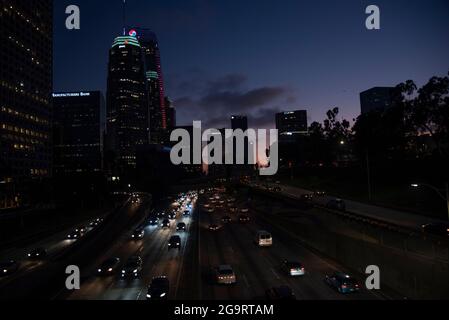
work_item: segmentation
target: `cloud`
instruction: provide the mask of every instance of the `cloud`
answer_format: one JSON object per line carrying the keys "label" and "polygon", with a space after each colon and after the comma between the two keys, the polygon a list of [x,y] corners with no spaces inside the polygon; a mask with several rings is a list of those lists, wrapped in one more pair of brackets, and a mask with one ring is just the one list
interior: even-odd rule
{"label": "cloud", "polygon": [[212,93],[202,98],[199,102],[200,106],[218,108],[226,108],[229,110],[235,110],[246,111],[251,108],[261,106],[274,101],[285,93],[285,89],[280,87],[262,87],[245,92],[231,91],[227,91]]}
{"label": "cloud", "polygon": [[208,86],[208,92],[219,92],[219,91],[232,89],[234,90],[241,87],[244,83],[246,83],[248,79],[247,76],[240,74],[230,74],[215,80],[209,81]]}
{"label": "cloud", "polygon": [[[279,111],[281,107],[273,107],[273,106],[293,104],[296,100],[289,88],[281,86],[268,86],[248,88],[248,76],[241,74],[235,73],[219,77],[206,79],[198,77],[194,84],[178,79],[177,88],[182,88],[183,90],[176,91],[183,94],[173,100],[177,111],[179,122],[188,123],[194,120],[201,120],[209,126],[218,128],[225,127],[229,127],[231,114],[240,114],[247,115],[251,126],[259,126],[263,128],[274,127],[274,121],[275,113]],[[188,88],[190,85],[190,93]]]}

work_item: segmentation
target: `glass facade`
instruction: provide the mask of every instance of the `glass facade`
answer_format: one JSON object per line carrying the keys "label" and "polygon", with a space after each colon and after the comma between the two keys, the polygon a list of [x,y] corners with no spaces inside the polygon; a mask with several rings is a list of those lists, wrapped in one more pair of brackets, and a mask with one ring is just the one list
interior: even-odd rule
{"label": "glass facade", "polygon": [[102,171],[103,138],[105,131],[105,106],[103,94],[97,90],[93,92],[61,93],[53,93],[54,119],[54,173],[58,176],[63,176],[81,173],[89,173]]}
{"label": "glass facade", "polygon": [[[53,49],[53,0],[29,0],[25,1],[9,0],[0,0],[0,7],[0,145],[0,181],[3,186],[0,197],[0,208],[19,206],[18,194],[25,193],[28,180],[45,178],[50,176],[52,159],[51,126],[52,61]],[[7,184],[13,185],[8,189]]]}
{"label": "glass facade", "polygon": [[115,39],[109,55],[108,77],[107,100],[107,125],[108,149],[114,153],[114,166],[120,172],[126,168],[136,168],[136,149],[149,143],[149,113],[148,102],[143,54],[143,49],[134,37],[123,36]]}

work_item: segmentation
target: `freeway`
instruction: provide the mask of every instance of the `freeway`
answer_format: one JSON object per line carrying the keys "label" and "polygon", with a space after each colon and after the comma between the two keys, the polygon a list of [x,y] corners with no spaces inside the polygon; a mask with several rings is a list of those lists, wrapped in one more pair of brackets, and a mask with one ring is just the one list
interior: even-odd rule
{"label": "freeway", "polygon": [[[200,256],[203,273],[202,289],[203,299],[236,300],[263,299],[266,290],[273,287],[288,286],[294,291],[297,298],[303,300],[342,300],[355,299],[370,300],[387,298],[382,293],[365,291],[352,295],[342,295],[331,288],[324,282],[325,276],[337,271],[346,271],[343,267],[310,251],[294,241],[281,234],[271,230],[270,226],[260,222],[256,214],[250,210],[246,215],[252,219],[250,223],[242,224],[237,221],[238,214],[232,215],[232,220],[230,224],[225,224],[218,232],[208,231],[209,224],[221,224],[221,218],[225,215],[229,215],[229,211],[225,209],[219,209],[210,215],[203,211],[200,217],[201,232],[200,251]],[[239,282],[233,287],[216,286],[211,279],[210,270],[220,264],[228,264],[233,267]],[[287,275],[280,267],[283,260],[298,261],[305,266],[306,272],[305,277],[293,278]],[[274,243],[271,248],[258,248],[254,243],[254,238],[259,230],[266,230],[273,234]],[[241,208],[246,207],[240,202],[236,207]]]}
{"label": "freeway", "polygon": [[[67,266],[74,265],[83,268],[102,252],[108,249],[112,240],[118,237],[132,226],[140,222],[145,217],[147,210],[145,209],[151,205],[151,196],[144,194],[137,194],[131,198],[135,200],[128,199],[123,205],[112,212],[93,230],[87,233],[81,238],[62,249],[54,251],[50,251],[46,257],[39,257],[35,266],[24,271],[20,270],[10,276],[6,276],[0,284],[0,300],[6,299],[13,300],[25,299],[33,297],[38,297],[41,299],[51,299],[60,295],[58,293],[64,285],[67,276],[65,273]],[[138,203],[134,198],[139,197]]]}
{"label": "freeway", "polygon": [[[255,300],[265,299],[266,290],[274,287],[289,286],[294,292],[297,298],[303,300],[368,300],[387,299],[387,295],[380,291],[373,292],[362,289],[360,293],[349,295],[343,295],[331,288],[324,282],[325,276],[337,271],[345,271],[344,267],[307,249],[258,219],[258,215],[252,211],[245,213],[251,220],[244,224],[238,222],[239,212],[231,213],[230,206],[234,206],[238,211],[246,207],[244,199],[237,199],[233,202],[231,197],[221,192],[215,192],[201,196],[196,206],[192,208],[192,216],[183,216],[182,213],[185,208],[181,208],[170,229],[164,230],[159,226],[144,225],[145,235],[143,239],[136,241],[131,240],[132,230],[122,236],[111,248],[82,270],[82,283],[81,290],[61,293],[57,299],[84,300],[146,300],[147,288],[154,277],[166,276],[170,282],[169,299],[206,300]],[[120,258],[122,265],[130,256],[139,255],[143,261],[142,271],[136,279],[121,279],[119,270],[115,275],[108,277],[100,277],[95,273],[102,261],[112,257]],[[220,265],[231,265],[237,277],[237,284],[229,286],[216,285],[212,270]],[[291,278],[280,268],[282,261],[287,259],[301,262],[306,267],[306,276],[298,278]],[[254,234],[263,229],[270,231],[274,238],[273,248],[258,248],[254,243]],[[181,235],[182,245],[180,250],[168,251],[168,244],[170,237],[177,234]],[[204,207],[211,195],[217,198],[213,213],[207,212]],[[175,226],[179,221],[187,224],[186,232],[177,233]],[[166,204],[158,207],[156,212],[173,210],[170,205]],[[224,215],[232,217],[231,223],[222,223]],[[216,231],[208,230],[212,223],[221,227]]]}
{"label": "freeway", "polygon": [[85,235],[91,232],[96,228],[94,224],[104,219],[104,216],[93,218],[67,228],[35,243],[8,249],[0,252],[0,262],[3,262],[12,260],[17,261],[20,265],[18,272],[12,277],[4,278],[0,278],[0,286],[5,285],[6,282],[12,281],[16,278],[20,277],[25,273],[32,271],[36,268],[44,265],[45,261],[41,260],[35,260],[29,259],[27,255],[34,250],[40,248],[44,249],[47,254],[46,259],[56,256],[78,241],[78,239],[68,239],[68,235],[72,233],[76,228],[81,227],[85,228],[84,235]]}
{"label": "freeway", "polygon": [[[171,285],[169,298],[173,299],[177,298],[184,257],[188,247],[191,234],[191,227],[193,222],[191,216],[184,216],[183,212],[189,208],[183,206],[178,210],[176,219],[172,221],[169,229],[162,229],[159,225],[153,226],[148,223],[144,224],[145,235],[143,239],[135,241],[131,237],[132,231],[123,235],[113,247],[82,271],[83,282],[80,290],[70,293],[64,292],[59,298],[74,300],[145,300],[148,286],[155,277],[165,276],[169,278]],[[139,256],[143,259],[142,271],[138,277],[130,279],[121,279],[120,273],[107,277],[101,277],[97,275],[97,270],[102,262],[112,257],[120,259],[122,266],[131,256]],[[181,250],[168,250],[169,239],[175,234],[181,236]],[[157,207],[153,215],[160,212],[168,213],[173,208],[168,204]],[[179,222],[184,222],[187,227],[186,232],[177,232],[176,227]],[[195,211],[195,206],[188,210]]]}
{"label": "freeway", "polygon": [[[170,288],[166,298],[173,300],[263,300],[268,289],[288,286],[299,300],[367,300],[390,299],[391,294],[383,291],[370,291],[362,289],[356,294],[344,295],[331,288],[323,279],[337,271],[348,272],[344,267],[314,251],[263,218],[264,210],[269,211],[263,200],[255,198],[250,207],[243,195],[227,193],[223,190],[212,189],[205,192],[190,192],[180,195],[173,203],[162,202],[155,206],[153,211],[148,217],[149,203],[144,196],[136,202],[132,199],[105,221],[105,225],[95,232],[91,232],[81,241],[44,261],[37,263],[35,272],[19,273],[3,285],[5,294],[9,289],[14,298],[27,296],[27,291],[22,290],[27,284],[30,293],[59,300],[146,300],[148,287],[154,278],[164,276],[170,281]],[[64,268],[73,263],[81,268],[81,290],[69,291],[63,288]],[[217,285],[214,270],[221,265],[231,265],[238,283],[232,285]],[[121,277],[124,266],[129,258],[139,256],[142,260],[141,270],[136,277],[128,278]],[[299,262],[305,267],[305,276],[293,278],[280,266],[284,260]],[[120,266],[109,276],[99,276],[97,272],[102,263],[111,258],[120,258]],[[270,232],[273,237],[273,247],[259,248],[255,243],[255,235],[262,230]],[[181,239],[180,249],[169,250],[170,238],[178,234]],[[169,229],[162,228],[162,221],[174,212]],[[136,229],[145,231],[141,239],[131,238]],[[185,223],[186,231],[177,231],[178,223]],[[149,222],[156,217],[160,218],[156,225]],[[249,218],[248,222],[239,221],[240,216]],[[210,225],[217,225],[219,230],[211,230]],[[364,279],[358,279],[360,286],[364,285]],[[229,215],[229,222],[222,219]],[[52,285],[45,288],[46,282]]]}

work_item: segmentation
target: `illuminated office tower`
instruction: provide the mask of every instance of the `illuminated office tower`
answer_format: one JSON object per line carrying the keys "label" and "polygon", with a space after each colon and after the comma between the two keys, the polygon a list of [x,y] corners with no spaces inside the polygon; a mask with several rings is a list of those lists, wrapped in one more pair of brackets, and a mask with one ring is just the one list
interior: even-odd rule
{"label": "illuminated office tower", "polygon": [[138,147],[149,144],[149,115],[145,73],[142,48],[140,44],[136,38],[131,36],[122,36],[115,39],[109,55],[107,98],[107,142],[108,148],[113,154],[115,168],[121,173],[128,168],[132,169],[136,167],[136,151]]}
{"label": "illuminated office tower", "polygon": [[164,82],[161,64],[161,58],[158,40],[155,33],[148,29],[133,27],[126,28],[126,34],[137,39],[141,45],[144,58],[145,75],[147,82],[147,87],[148,101],[150,113],[150,139],[152,143],[163,143],[166,136],[166,131],[168,128],[169,123],[167,108],[165,101]]}
{"label": "illuminated office tower", "polygon": [[53,0],[31,0],[27,1],[3,0],[0,3],[0,157],[0,208],[12,208],[20,206],[29,186],[31,181],[39,181],[50,176],[51,172],[51,113],[53,34]]}

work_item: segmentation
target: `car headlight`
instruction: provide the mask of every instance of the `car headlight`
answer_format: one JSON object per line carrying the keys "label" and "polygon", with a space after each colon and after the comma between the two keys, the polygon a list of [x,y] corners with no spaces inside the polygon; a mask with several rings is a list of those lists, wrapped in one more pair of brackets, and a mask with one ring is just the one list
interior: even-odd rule
{"label": "car headlight", "polygon": [[5,269],[4,268],[3,273],[7,273],[9,271]]}
{"label": "car headlight", "polygon": [[98,272],[101,273],[102,271],[102,269],[98,269]]}
{"label": "car headlight", "polygon": [[166,293],[163,293],[159,296],[162,298],[166,296]]}
{"label": "car headlight", "polygon": [[138,273],[138,269],[136,269],[132,272],[134,273]]}
{"label": "car headlight", "polygon": [[122,270],[122,274],[125,274],[127,272],[124,270]]}
{"label": "car headlight", "polygon": [[147,294],[147,298],[151,299],[149,298],[153,297],[149,294]]}
{"label": "car headlight", "polygon": [[30,254],[29,252],[28,257],[31,257],[31,253]]}
{"label": "car headlight", "polygon": [[112,272],[113,270],[113,268],[109,268],[108,271],[108,272]]}

